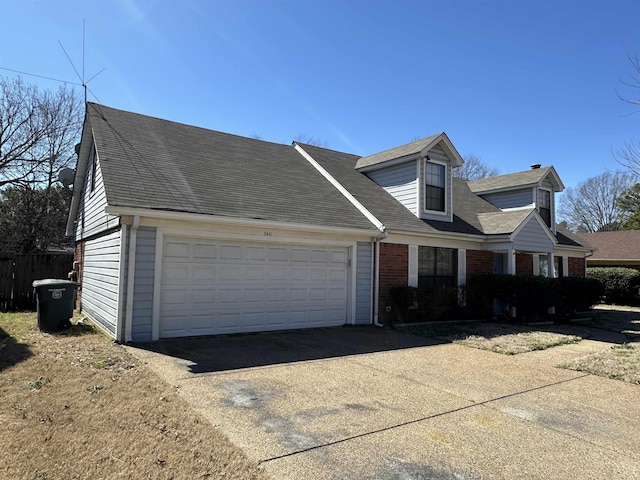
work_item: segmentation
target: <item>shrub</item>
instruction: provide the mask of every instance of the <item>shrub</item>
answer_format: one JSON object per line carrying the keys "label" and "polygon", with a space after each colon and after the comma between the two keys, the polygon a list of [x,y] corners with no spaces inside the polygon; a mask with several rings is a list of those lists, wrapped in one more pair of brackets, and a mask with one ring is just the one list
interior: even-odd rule
{"label": "shrub", "polygon": [[603,284],[604,288],[603,299],[606,303],[632,305],[638,303],[638,287],[640,284],[640,272],[634,269],[619,267],[591,267],[587,269],[587,278],[599,280]]}
{"label": "shrub", "polygon": [[410,321],[410,309],[412,310],[416,308],[416,291],[415,287],[403,286],[397,287],[390,287],[388,295],[389,302],[392,308],[392,321],[405,322]]}
{"label": "shrub", "polygon": [[604,292],[604,285],[598,280],[594,278],[570,277],[561,277],[559,279],[562,302],[559,313],[563,313],[567,315],[572,315],[579,311],[589,310],[594,305],[599,302]]}
{"label": "shrub", "polygon": [[539,276],[525,275],[482,275],[470,278],[467,287],[467,301],[470,306],[483,312],[485,316],[494,314],[494,306],[496,301],[501,305],[515,307],[519,317],[523,318],[547,314],[550,307],[559,304],[561,297],[559,284],[557,279]]}
{"label": "shrub", "polygon": [[514,276],[510,275],[487,275],[480,275],[472,277],[467,281],[466,290],[467,305],[472,309],[480,314],[483,318],[490,318],[494,315],[495,303],[497,302],[504,305],[512,305],[515,300]]}
{"label": "shrub", "polygon": [[428,321],[448,319],[458,308],[458,287],[446,287],[442,288],[438,287],[425,287],[416,289],[416,295],[419,321]]}
{"label": "shrub", "polygon": [[439,320],[449,318],[458,307],[458,287],[438,288],[424,288],[404,287],[393,287],[389,289],[389,302],[392,307],[392,322],[395,321],[403,323],[411,322]]}

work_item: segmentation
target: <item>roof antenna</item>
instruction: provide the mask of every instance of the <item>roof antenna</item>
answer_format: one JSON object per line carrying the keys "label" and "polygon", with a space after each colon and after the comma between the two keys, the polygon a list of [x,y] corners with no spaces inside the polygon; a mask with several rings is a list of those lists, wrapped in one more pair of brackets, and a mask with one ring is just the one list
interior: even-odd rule
{"label": "roof antenna", "polygon": [[82,76],[78,71],[63,45],[60,41],[58,41],[69,62],[73,68],[80,81],[84,91],[84,102],[86,105],[87,99],[87,92],[91,93],[95,98],[99,101],[97,97],[88,87],[88,83],[98,76],[101,73],[105,70],[104,68],[90,78],[89,80],[85,81],[85,26],[86,22],[83,18],[83,27],[82,50]]}

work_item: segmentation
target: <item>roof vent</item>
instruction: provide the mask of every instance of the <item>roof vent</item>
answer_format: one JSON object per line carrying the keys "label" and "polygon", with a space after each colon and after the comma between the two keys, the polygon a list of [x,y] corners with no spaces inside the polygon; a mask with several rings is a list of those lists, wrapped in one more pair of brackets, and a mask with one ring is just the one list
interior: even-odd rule
{"label": "roof vent", "polygon": [[533,164],[530,166],[532,170],[533,169],[537,169],[541,168],[541,164],[537,163],[539,164]]}

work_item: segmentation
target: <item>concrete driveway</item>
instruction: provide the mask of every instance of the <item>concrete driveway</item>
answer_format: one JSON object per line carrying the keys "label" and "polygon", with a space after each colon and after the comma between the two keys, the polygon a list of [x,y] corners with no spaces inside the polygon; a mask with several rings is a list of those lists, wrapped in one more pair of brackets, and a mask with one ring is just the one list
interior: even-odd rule
{"label": "concrete driveway", "polygon": [[129,348],[169,383],[175,386],[196,409],[276,479],[631,479],[640,478],[640,387],[554,367],[556,362],[610,347],[607,342],[588,340],[575,344],[511,357],[452,344],[435,344],[425,339],[374,327],[346,327],[330,329],[166,341]]}

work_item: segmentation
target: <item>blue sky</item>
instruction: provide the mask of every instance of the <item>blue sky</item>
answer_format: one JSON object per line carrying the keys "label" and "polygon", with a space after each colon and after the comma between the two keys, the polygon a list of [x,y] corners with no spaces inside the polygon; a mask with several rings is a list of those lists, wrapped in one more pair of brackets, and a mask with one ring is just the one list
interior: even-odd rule
{"label": "blue sky", "polygon": [[[640,116],[616,95],[640,95],[620,83],[634,73],[627,56],[640,51],[640,2],[636,0],[475,1],[467,0],[382,1],[106,0],[95,1],[3,0],[3,41],[0,50],[0,67],[76,82],[80,81],[59,43],[64,47],[82,77],[83,21],[85,26],[84,79],[91,79],[89,100],[127,110],[222,131],[288,144],[298,135],[312,136],[334,149],[364,156],[445,130],[461,155],[474,154],[504,174],[529,168],[529,164],[555,165],[567,188],[607,170],[619,169],[612,153],[630,139],[640,137]],[[56,88],[56,82],[24,75],[24,79],[45,88]],[[12,71],[0,70],[0,75],[16,76]]]}

